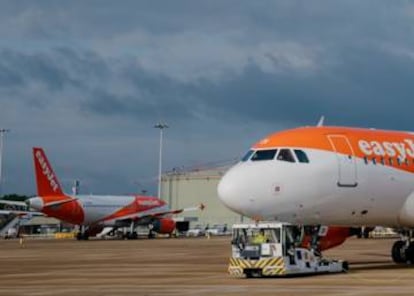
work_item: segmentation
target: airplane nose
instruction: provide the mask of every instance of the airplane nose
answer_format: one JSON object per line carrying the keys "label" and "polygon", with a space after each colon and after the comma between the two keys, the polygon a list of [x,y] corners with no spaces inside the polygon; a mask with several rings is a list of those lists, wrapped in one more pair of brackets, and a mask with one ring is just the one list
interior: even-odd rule
{"label": "airplane nose", "polygon": [[230,171],[223,176],[218,185],[218,195],[223,204],[230,209],[237,212],[242,213],[240,208],[243,199],[240,195],[240,190],[238,190],[238,183],[233,173]]}
{"label": "airplane nose", "polygon": [[26,204],[27,204],[29,208],[32,208],[36,210],[41,211],[43,209],[44,203],[42,198],[38,197],[34,197],[32,198],[28,198],[30,199],[26,200]]}

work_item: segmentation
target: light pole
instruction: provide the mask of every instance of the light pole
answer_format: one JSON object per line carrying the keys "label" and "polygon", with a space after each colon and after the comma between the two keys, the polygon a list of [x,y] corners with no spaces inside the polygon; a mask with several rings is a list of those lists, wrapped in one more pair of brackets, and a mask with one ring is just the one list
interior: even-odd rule
{"label": "light pole", "polygon": [[161,198],[161,185],[162,167],[162,156],[163,138],[163,130],[169,126],[163,123],[157,123],[154,127],[154,128],[158,128],[160,131],[160,138],[159,157],[159,163],[158,182],[158,198]]}
{"label": "light pole", "polygon": [[10,131],[9,129],[0,129],[0,194],[2,194],[2,164],[3,146],[3,140],[4,134]]}

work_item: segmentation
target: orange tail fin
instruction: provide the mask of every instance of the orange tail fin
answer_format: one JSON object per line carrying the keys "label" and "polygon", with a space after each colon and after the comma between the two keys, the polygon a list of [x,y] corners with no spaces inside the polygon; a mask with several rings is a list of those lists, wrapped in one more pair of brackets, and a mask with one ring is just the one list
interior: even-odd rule
{"label": "orange tail fin", "polygon": [[56,176],[42,148],[34,147],[33,149],[33,153],[35,170],[37,187],[38,195],[41,196],[59,195],[63,195],[63,192]]}

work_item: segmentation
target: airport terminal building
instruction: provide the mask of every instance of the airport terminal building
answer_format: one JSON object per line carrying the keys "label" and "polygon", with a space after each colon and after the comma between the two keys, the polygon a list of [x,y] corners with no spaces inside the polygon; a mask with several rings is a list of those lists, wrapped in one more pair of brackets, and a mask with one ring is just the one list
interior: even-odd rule
{"label": "airport terminal building", "polygon": [[161,193],[162,199],[166,201],[172,208],[176,209],[189,207],[197,205],[201,203],[205,205],[204,211],[196,211],[186,212],[178,216],[190,222],[192,226],[199,224],[204,226],[208,225],[211,226],[215,224],[226,224],[231,225],[243,221],[247,221],[247,218],[233,212],[226,208],[221,202],[218,197],[217,186],[224,173],[229,169],[230,165],[225,165],[212,168],[181,170],[175,169],[169,172],[163,174],[161,181]]}

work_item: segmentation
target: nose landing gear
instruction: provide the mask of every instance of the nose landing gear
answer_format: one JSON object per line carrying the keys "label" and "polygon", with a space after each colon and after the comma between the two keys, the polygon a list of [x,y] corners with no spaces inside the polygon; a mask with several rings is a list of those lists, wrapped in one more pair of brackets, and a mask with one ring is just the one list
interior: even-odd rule
{"label": "nose landing gear", "polygon": [[395,242],[393,245],[391,252],[392,258],[395,263],[399,263],[414,264],[414,242],[411,241],[413,233],[413,231],[409,230],[411,231],[406,231],[401,233],[401,239]]}

